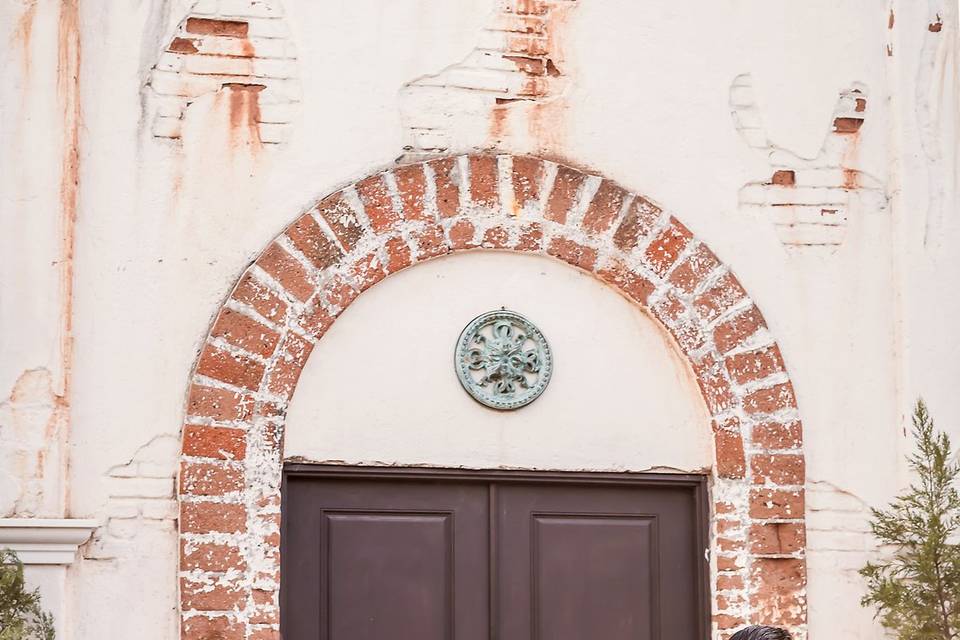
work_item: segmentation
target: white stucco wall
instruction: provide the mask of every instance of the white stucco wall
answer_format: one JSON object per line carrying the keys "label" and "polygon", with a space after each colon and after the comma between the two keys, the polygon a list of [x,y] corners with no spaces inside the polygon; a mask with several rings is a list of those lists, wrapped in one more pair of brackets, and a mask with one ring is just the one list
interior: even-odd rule
{"label": "white stucco wall", "polygon": [[[395,464],[490,468],[641,471],[656,468],[693,471],[713,466],[711,424],[691,372],[658,324],[601,282],[564,264],[540,257],[484,252],[447,257],[395,275],[365,294],[340,317],[317,347],[303,373],[288,415],[284,456],[359,464]],[[465,324],[480,313],[502,307],[520,312],[536,324],[548,339],[557,366],[545,394],[525,409],[506,413],[482,407],[463,391],[453,371],[452,350]]]}
{"label": "white stucco wall", "polygon": [[[0,10],[0,31],[8,44],[0,57],[0,398],[0,515],[98,517],[107,523],[67,573],[66,638],[122,637],[171,638],[176,630],[176,547],[172,477],[189,371],[215,312],[246,263],[306,205],[339,185],[389,164],[402,153],[401,86],[466,57],[493,10],[493,0],[330,3],[288,0],[284,4],[297,53],[302,97],[289,142],[263,149],[231,129],[223,105],[209,95],[188,110],[185,138],[180,143],[151,136],[150,100],[142,85],[188,2],[79,0],[79,22],[64,21],[66,0],[5,3]],[[815,637],[876,638],[881,633],[858,603],[862,586],[855,574],[872,547],[862,532],[868,506],[880,505],[905,483],[906,421],[914,399],[922,393],[939,425],[960,437],[960,342],[955,335],[960,267],[957,191],[956,1],[817,0],[800,3],[728,0],[692,5],[672,1],[578,0],[564,19],[561,43],[566,92],[534,110],[519,105],[497,147],[568,159],[647,195],[673,211],[733,269],[764,313],[790,369],[804,423],[808,481],[810,631]],[[700,468],[709,457],[694,387],[653,323],[596,282],[550,261],[496,254],[445,259],[392,277],[356,302],[314,352],[291,410],[288,453],[327,460],[566,468]],[[746,145],[731,123],[729,93],[736,76],[750,72],[768,135],[779,145],[805,158],[816,156],[829,129],[838,92],[856,81],[869,88],[869,109],[860,136],[857,166],[882,184],[888,207],[852,199],[845,242],[834,253],[785,250],[767,216],[737,204],[741,186],[770,176],[768,158]],[[529,314],[560,349],[558,376],[543,399],[516,416],[492,416],[459,391],[449,365],[451,340],[473,313],[504,304]],[[386,341],[374,331],[389,308],[396,333],[409,335],[426,322],[422,375],[439,399],[409,411],[401,424],[382,419],[415,389],[409,376],[361,407],[368,429],[344,429],[359,418],[344,402],[331,417],[331,399],[361,394],[366,366],[358,354],[393,354],[376,363],[385,376],[399,376],[405,340]],[[64,104],[75,89],[81,101],[79,191],[75,235],[65,243],[64,157],[70,146]],[[489,113],[455,121],[453,152],[491,144]],[[82,41],[78,89],[64,77],[63,43],[73,30]],[[414,417],[439,433],[455,416],[463,431],[409,449]],[[594,415],[567,390],[582,388],[611,399],[607,415]],[[54,446],[36,466],[51,426],[69,442],[69,456]],[[931,45],[928,25],[939,10],[945,36]],[[643,427],[670,434],[650,450]],[[583,327],[600,328],[589,350],[582,341]],[[646,421],[627,420],[642,401]],[[625,352],[627,365],[603,368]],[[449,107],[474,103],[458,94]],[[62,283],[72,268],[73,293]]]}

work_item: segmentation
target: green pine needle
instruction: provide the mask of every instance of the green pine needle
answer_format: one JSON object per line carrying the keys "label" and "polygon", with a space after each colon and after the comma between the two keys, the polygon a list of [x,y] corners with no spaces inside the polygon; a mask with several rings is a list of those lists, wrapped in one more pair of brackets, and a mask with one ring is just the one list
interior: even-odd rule
{"label": "green pine needle", "polygon": [[38,590],[28,591],[25,583],[23,565],[12,551],[0,549],[0,640],[54,640],[55,636],[52,617],[41,609]]}
{"label": "green pine needle", "polygon": [[960,640],[960,546],[957,542],[960,531],[960,495],[957,488],[960,465],[953,455],[948,434],[936,431],[923,400],[918,400],[913,417],[914,434],[918,450],[907,459],[916,479],[905,493],[899,496],[885,509],[872,509],[871,531],[882,544],[893,548],[890,559],[867,564],[859,573],[866,578],[868,591],[862,599],[862,605],[875,607],[881,624],[903,640]]}

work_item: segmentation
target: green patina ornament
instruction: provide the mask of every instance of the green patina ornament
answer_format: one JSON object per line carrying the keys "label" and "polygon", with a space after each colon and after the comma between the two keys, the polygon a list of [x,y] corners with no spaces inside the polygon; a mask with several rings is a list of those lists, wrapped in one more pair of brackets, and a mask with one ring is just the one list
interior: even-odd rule
{"label": "green patina ornament", "polygon": [[548,342],[540,330],[530,321],[518,313],[503,309],[485,313],[472,320],[461,333],[455,352],[455,365],[458,377],[465,390],[478,402],[494,409],[509,410],[520,408],[534,401],[544,391],[552,375],[553,358]]}

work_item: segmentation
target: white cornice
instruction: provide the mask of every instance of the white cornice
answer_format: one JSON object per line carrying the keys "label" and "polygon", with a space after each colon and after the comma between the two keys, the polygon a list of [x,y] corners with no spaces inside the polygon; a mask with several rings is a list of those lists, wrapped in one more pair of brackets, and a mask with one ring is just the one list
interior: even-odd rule
{"label": "white cornice", "polygon": [[86,519],[45,519],[23,518],[0,518],[0,547],[14,551],[25,565],[60,565],[71,564],[75,559],[77,547],[89,538],[92,532],[99,524],[98,520]]}

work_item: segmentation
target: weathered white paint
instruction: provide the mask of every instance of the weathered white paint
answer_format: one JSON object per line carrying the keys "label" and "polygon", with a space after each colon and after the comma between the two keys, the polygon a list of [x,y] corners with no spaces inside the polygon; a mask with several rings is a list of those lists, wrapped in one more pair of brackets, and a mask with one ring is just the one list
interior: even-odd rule
{"label": "weathered white paint", "polygon": [[[957,338],[960,221],[954,191],[940,195],[936,242],[923,243],[933,194],[930,175],[957,175],[956,103],[949,63],[957,56],[956,1],[815,0],[801,3],[728,0],[692,5],[665,0],[578,0],[563,29],[566,91],[540,108],[519,105],[508,113],[501,148],[565,157],[668,205],[730,265],[761,307],[791,369],[804,422],[809,481],[810,632],[816,637],[877,638],[879,631],[858,604],[862,586],[854,572],[873,548],[862,532],[867,506],[882,504],[905,482],[905,421],[916,395],[923,394],[939,424],[960,437],[960,342]],[[0,143],[0,396],[9,397],[25,372],[48,372],[52,383],[36,403],[0,402],[0,517],[17,510],[27,494],[32,514],[129,520],[112,534],[104,528],[67,573],[64,638],[176,637],[175,529],[168,494],[148,496],[152,516],[126,517],[111,494],[112,473],[134,461],[173,467],[150,443],[179,432],[188,373],[213,314],[246,262],[311,200],[404,154],[399,91],[406,83],[465,59],[494,9],[493,1],[284,2],[301,66],[302,105],[288,144],[265,150],[229,130],[225,108],[212,97],[190,108],[183,144],[155,139],[141,88],[162,47],[189,7],[186,1],[127,3],[81,0],[81,195],[76,248],[69,470],[56,450],[47,455],[42,480],[9,471],[12,459],[35,459],[36,448],[21,452],[23,442],[42,443],[64,374],[60,173],[64,145],[57,76],[59,1],[7,2],[0,9]],[[371,311],[390,298],[400,319],[413,317],[420,275],[482,263],[489,272],[531,271],[521,257],[455,257],[399,275],[357,302],[315,352],[292,408],[290,444],[318,457],[445,464],[696,468],[704,457],[666,437],[657,456],[623,456],[624,420],[608,420],[608,442],[585,450],[572,419],[548,452],[534,446],[560,414],[562,376],[541,400],[518,416],[489,416],[458,389],[452,374],[433,401],[436,412],[471,416],[466,438],[424,443],[419,457],[373,418],[404,398],[390,388],[363,408],[375,430],[348,433],[311,417],[309,393],[331,394],[323,383],[349,384],[328,367],[354,353],[402,348],[362,329],[377,325]],[[750,72],[771,139],[807,158],[817,155],[839,90],[857,81],[869,87],[871,102],[859,149],[861,168],[879,180],[892,200],[886,214],[853,200],[844,244],[832,255],[786,254],[769,220],[737,207],[737,190],[770,168],[739,138],[730,121],[728,94],[735,77]],[[631,349],[671,370],[674,384],[637,375],[662,396],[645,409],[648,425],[683,424],[695,436],[692,392],[652,324],[592,281],[551,264],[546,267],[565,291],[534,291],[543,312],[524,308],[567,353],[557,364],[591,361],[572,341],[576,318],[557,318],[558,300],[578,295],[597,303],[595,321],[634,337]],[[931,14],[941,7],[945,20],[936,69],[949,68],[925,92],[938,107],[920,119],[917,86]],[[449,361],[450,338],[475,310],[450,305],[435,315],[430,376],[438,386]],[[457,120],[452,150],[488,137],[492,120],[485,114]],[[938,129],[940,158],[931,158],[921,140]],[[308,444],[310,424],[327,433],[329,448]],[[623,346],[610,335],[591,352],[614,353]],[[512,423],[536,415],[524,441]],[[453,98],[449,110],[474,104]],[[481,418],[499,423],[484,431]]]}

